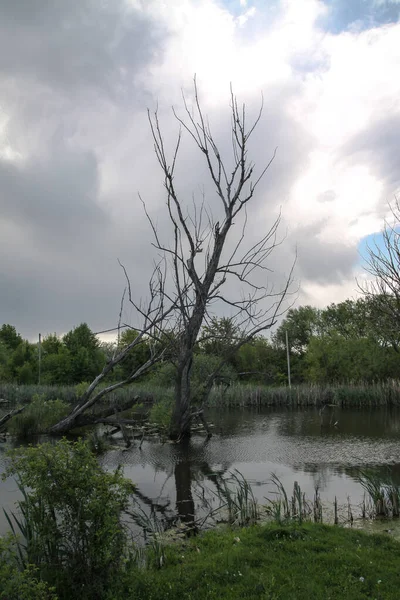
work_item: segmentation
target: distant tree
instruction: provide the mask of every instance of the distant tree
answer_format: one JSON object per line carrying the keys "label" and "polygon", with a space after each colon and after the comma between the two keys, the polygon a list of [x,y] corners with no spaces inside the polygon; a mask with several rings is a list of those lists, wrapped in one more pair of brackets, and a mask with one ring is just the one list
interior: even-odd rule
{"label": "distant tree", "polygon": [[[150,359],[152,352],[151,345],[152,341],[148,338],[144,338],[143,343],[137,345],[132,348],[132,351],[127,354],[125,360],[120,363],[119,368],[119,376],[125,378],[137,370]],[[134,329],[126,329],[120,336],[119,348],[122,350],[126,349],[129,345],[133,343],[140,334],[140,332]]]}
{"label": "distant tree", "polygon": [[8,380],[21,384],[28,384],[36,383],[37,365],[37,349],[35,344],[30,344],[27,340],[22,340],[12,353],[9,356],[7,363]]}
{"label": "distant tree", "polygon": [[[236,347],[238,340],[242,340],[242,334],[239,328],[232,319],[225,317],[220,318],[212,317],[209,323],[202,328],[198,342],[199,349],[206,354],[216,356],[224,356],[225,353]],[[235,356],[232,354],[229,362],[233,362]]]}
{"label": "distant tree", "polygon": [[389,377],[399,377],[400,371],[397,360],[393,360],[396,356],[393,351],[389,352],[376,341],[370,338],[344,338],[338,335],[313,338],[310,342],[306,358],[310,381],[318,383],[371,382],[387,379]]}
{"label": "distant tree", "polygon": [[92,380],[102,368],[104,364],[104,356],[99,347],[99,341],[96,336],[90,329],[86,323],[83,323],[69,332],[64,336],[62,341],[64,346],[69,352],[71,365],[70,368],[70,379],[69,383],[78,383]]}
{"label": "distant tree", "polygon": [[273,337],[275,343],[282,348],[286,348],[286,332],[287,332],[291,349],[298,353],[304,353],[306,350],[311,338],[319,333],[320,329],[320,310],[308,305],[297,308],[289,309],[286,316],[281,323]]}
{"label": "distant tree", "polygon": [[238,351],[235,356],[235,367],[241,381],[268,384],[280,384],[286,376],[286,356],[283,350],[273,345],[265,338],[258,335],[255,339],[243,345]]}
{"label": "distant tree", "polygon": [[54,334],[49,334],[43,338],[42,343],[42,352],[45,354],[57,354],[60,350],[62,346],[62,340],[58,337],[56,333],[52,333]]}
{"label": "distant tree", "polygon": [[4,343],[6,347],[14,351],[23,340],[20,334],[16,330],[14,326],[7,324],[3,324],[0,330],[0,341]]}
{"label": "distant tree", "polygon": [[72,360],[70,351],[65,347],[61,345],[55,353],[43,353],[41,372],[41,380],[43,384],[56,385],[69,385],[75,383],[80,383],[75,381],[72,375]]}

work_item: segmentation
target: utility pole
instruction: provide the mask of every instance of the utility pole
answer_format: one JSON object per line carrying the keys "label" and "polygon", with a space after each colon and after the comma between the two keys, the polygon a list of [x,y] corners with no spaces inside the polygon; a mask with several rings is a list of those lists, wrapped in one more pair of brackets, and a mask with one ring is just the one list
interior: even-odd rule
{"label": "utility pole", "polygon": [[39,333],[38,353],[38,385],[40,385],[41,381],[41,333]]}
{"label": "utility pole", "polygon": [[286,344],[287,356],[287,360],[288,380],[288,385],[290,389],[291,387],[291,378],[290,359],[289,345],[288,338],[288,332],[286,329]]}

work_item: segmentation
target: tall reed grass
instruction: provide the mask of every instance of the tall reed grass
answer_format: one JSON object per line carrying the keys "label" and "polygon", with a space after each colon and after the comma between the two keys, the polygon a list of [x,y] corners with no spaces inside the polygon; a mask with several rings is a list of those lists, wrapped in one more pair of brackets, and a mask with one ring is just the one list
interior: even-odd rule
{"label": "tall reed grass", "polygon": [[[344,407],[355,407],[400,406],[400,381],[391,380],[386,382],[370,384],[357,383],[342,385],[328,385],[306,384],[289,387],[273,387],[250,384],[234,383],[228,387],[224,385],[215,385],[212,390],[208,402],[209,407],[286,406],[300,407],[305,406],[318,406],[328,403],[332,403]],[[75,403],[85,388],[85,383],[78,386],[53,386],[19,385],[4,383],[0,385],[0,399],[4,399],[11,405],[31,402],[34,396],[39,394],[49,400],[57,399],[70,404]],[[151,382],[143,382],[115,390],[112,394],[104,397],[104,402],[126,402],[134,395],[138,395],[142,403],[156,404],[174,396],[174,390]]]}
{"label": "tall reed grass", "polygon": [[282,387],[255,386],[250,384],[240,384],[236,383],[227,388],[223,386],[214,386],[209,401],[209,406],[241,407],[250,406],[317,406],[327,403],[331,403],[346,407],[373,407],[387,405],[400,405],[400,381],[392,380],[384,383],[368,384],[328,385],[324,386],[320,385],[305,384],[291,387]]}
{"label": "tall reed grass", "polygon": [[[398,518],[400,515],[400,485],[395,482],[390,475],[387,480],[383,480],[382,476],[370,471],[365,471],[361,470],[357,479],[364,489],[368,497],[368,507],[369,505],[368,516],[371,518],[381,517],[388,518]],[[363,514],[367,512],[364,507]],[[364,506],[367,504],[364,499]]]}

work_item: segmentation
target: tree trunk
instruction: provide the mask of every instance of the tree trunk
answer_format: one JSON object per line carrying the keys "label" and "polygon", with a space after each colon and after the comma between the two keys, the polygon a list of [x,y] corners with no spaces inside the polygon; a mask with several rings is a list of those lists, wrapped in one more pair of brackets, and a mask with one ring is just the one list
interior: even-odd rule
{"label": "tree trunk", "polygon": [[[50,429],[50,433],[57,434],[61,434],[69,431],[72,429],[79,427],[88,426],[98,423],[105,423],[116,424],[115,419],[108,422],[107,418],[114,414],[115,406],[109,406],[95,414],[89,415],[74,411]],[[123,412],[129,409],[137,403],[139,399],[139,396],[135,396],[119,407],[119,412]]]}
{"label": "tree trunk", "polygon": [[24,406],[19,408],[18,408],[11,411],[5,415],[0,419],[0,428],[4,426],[6,422],[16,415],[22,412],[26,407]]}

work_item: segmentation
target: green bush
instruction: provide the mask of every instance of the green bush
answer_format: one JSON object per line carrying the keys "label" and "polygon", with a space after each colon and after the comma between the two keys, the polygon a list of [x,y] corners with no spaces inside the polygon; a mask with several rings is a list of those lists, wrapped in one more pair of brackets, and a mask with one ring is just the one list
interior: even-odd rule
{"label": "green bush", "polygon": [[46,582],[39,581],[37,575],[37,569],[31,565],[28,565],[20,571],[15,560],[16,553],[15,542],[9,535],[7,538],[0,537],[0,600],[57,600],[54,590],[49,587]]}
{"label": "green bush", "polygon": [[45,395],[34,395],[31,403],[25,408],[23,412],[17,415],[11,419],[8,428],[9,433],[16,436],[19,439],[26,439],[34,435],[46,432],[52,425],[56,423],[69,413],[71,407],[60,399],[50,400],[46,400]]}
{"label": "green bush", "polygon": [[132,484],[124,478],[119,470],[114,473],[104,473],[85,441],[70,442],[64,439],[55,445],[48,443],[36,447],[18,448],[10,453],[11,463],[7,473],[18,477],[24,498],[19,503],[19,511],[22,517],[8,517],[16,532],[23,534],[24,542],[18,541],[20,564],[24,568],[31,563],[36,567],[41,578],[55,587],[60,599],[78,598],[88,600],[104,598],[120,579],[128,554],[127,533],[121,521],[121,513],[127,506]]}

